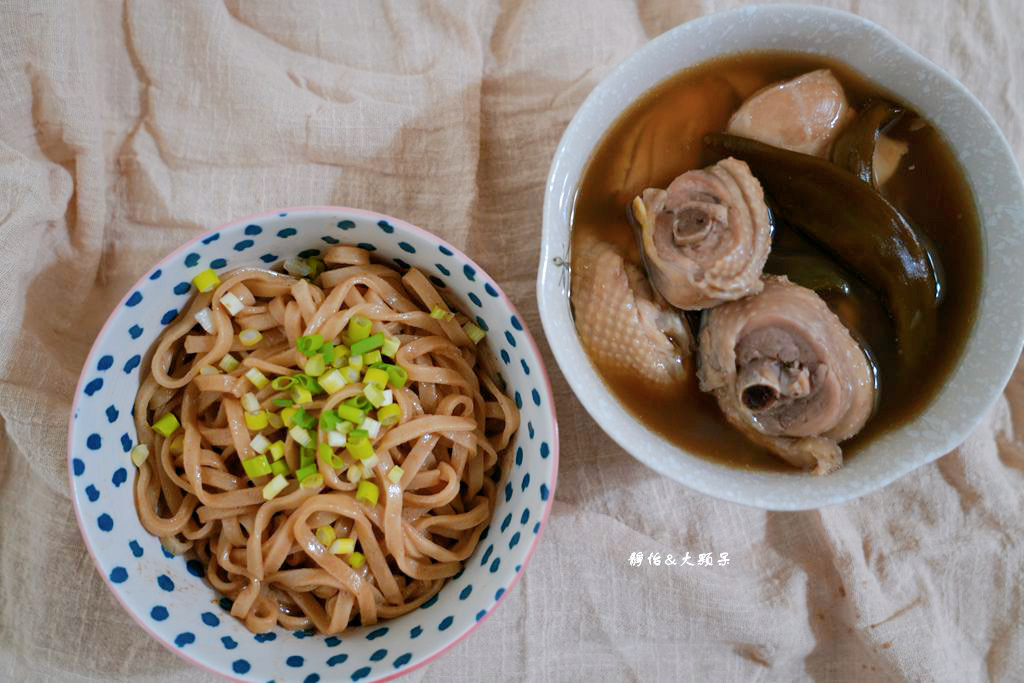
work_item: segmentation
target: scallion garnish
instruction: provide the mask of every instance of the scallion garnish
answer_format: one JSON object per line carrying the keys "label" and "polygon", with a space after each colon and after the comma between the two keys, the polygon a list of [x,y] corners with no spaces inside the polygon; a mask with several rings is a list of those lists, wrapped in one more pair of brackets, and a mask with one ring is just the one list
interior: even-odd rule
{"label": "scallion garnish", "polygon": [[263,488],[262,494],[265,501],[272,500],[288,486],[288,481],[284,475],[278,474],[267,484]]}
{"label": "scallion garnish", "polygon": [[152,425],[152,429],[166,438],[170,437],[180,426],[180,423],[173,413],[167,413]]}
{"label": "scallion garnish", "polygon": [[199,291],[203,293],[209,292],[221,283],[221,281],[215,271],[210,268],[199,273],[193,278],[193,282]]}
{"label": "scallion garnish", "polygon": [[297,349],[304,355],[309,357],[316,353],[324,344],[324,339],[322,335],[318,334],[299,337],[296,342]]}
{"label": "scallion garnish", "polygon": [[[347,328],[349,338],[353,343],[349,348],[354,347],[354,343],[366,339],[370,336],[372,329],[372,322],[363,316],[357,315],[350,318]],[[362,352],[358,352],[353,349],[351,355],[358,355]]]}
{"label": "scallion garnish", "polygon": [[232,317],[236,315],[244,309],[244,303],[234,294],[230,292],[221,297],[220,302]]}

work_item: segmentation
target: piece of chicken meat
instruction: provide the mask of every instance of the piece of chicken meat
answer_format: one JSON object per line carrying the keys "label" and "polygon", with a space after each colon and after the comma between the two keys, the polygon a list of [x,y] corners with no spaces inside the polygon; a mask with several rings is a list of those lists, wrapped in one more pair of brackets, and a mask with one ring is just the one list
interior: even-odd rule
{"label": "piece of chicken meat", "polygon": [[827,474],[841,467],[842,453],[838,444],[860,432],[873,410],[875,395],[874,375],[864,352],[840,321],[814,291],[789,282],[784,276],[766,276],[761,294],[711,309],[704,314],[699,338],[698,375],[701,389],[713,393],[727,419],[754,442],[768,448],[795,466],[811,470],[816,474]]}
{"label": "piece of chicken meat", "polygon": [[827,156],[832,143],[842,128],[853,116],[853,111],[848,102],[843,87],[829,69],[817,69],[790,80],[769,85],[750,96],[731,117],[727,126],[728,133],[753,139],[775,146],[810,155]]}
{"label": "piece of chicken meat", "polygon": [[762,287],[761,274],[771,247],[771,222],[761,186],[745,162],[732,158],[727,158],[705,169],[689,171],[675,178],[666,190],[649,188],[633,201],[631,209],[647,271],[655,288],[672,305],[685,310],[699,310],[757,293]]}
{"label": "piece of chicken meat", "polygon": [[604,372],[645,382],[654,389],[668,390],[679,385],[687,376],[685,359],[691,354],[692,338],[685,319],[652,290],[641,268],[624,257],[620,249],[611,244],[586,235],[577,237],[572,256],[572,300],[576,325],[582,343],[594,363]]}

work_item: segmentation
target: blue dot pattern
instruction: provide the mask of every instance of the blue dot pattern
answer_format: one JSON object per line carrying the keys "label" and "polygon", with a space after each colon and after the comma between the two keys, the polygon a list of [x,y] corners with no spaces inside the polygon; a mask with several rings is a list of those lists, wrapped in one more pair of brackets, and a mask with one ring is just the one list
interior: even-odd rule
{"label": "blue dot pattern", "polygon": [[[523,325],[493,280],[449,246],[429,240],[394,219],[337,214],[327,217],[302,211],[268,215],[215,231],[168,257],[129,293],[119,314],[102,332],[86,369],[72,422],[71,467],[76,506],[86,522],[84,532],[105,567],[108,580],[125,601],[167,645],[187,650],[222,674],[244,676],[256,674],[260,680],[356,680],[387,677],[397,670],[420,664],[433,653],[438,640],[449,643],[485,617],[502,596],[533,546],[550,499],[556,457],[550,398],[541,361]],[[502,363],[501,378],[520,407],[524,427],[513,441],[514,475],[495,479],[500,495],[491,525],[483,530],[477,550],[446,588],[409,614],[385,625],[347,630],[342,638],[298,630],[283,642],[278,636],[289,634],[276,627],[266,634],[249,634],[229,613],[233,601],[210,594],[215,603],[194,600],[197,592],[208,593],[204,564],[191,557],[175,557],[137,526],[127,454],[137,441],[132,404],[146,353],[163,328],[175,321],[192,292],[192,279],[199,270],[273,264],[301,252],[305,257],[321,253],[325,245],[354,243],[402,269],[418,267],[488,334],[486,343]],[[419,638],[429,630],[433,638]]]}

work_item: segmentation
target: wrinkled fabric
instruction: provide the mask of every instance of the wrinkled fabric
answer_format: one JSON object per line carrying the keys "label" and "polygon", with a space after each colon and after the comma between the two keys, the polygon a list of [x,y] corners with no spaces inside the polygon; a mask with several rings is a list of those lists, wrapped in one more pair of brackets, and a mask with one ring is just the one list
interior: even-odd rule
{"label": "wrinkled fabric", "polygon": [[[544,181],[557,140],[580,102],[601,78],[645,41],[685,20],[740,4],[734,0],[592,0],[506,0],[502,2],[104,2],[37,0],[0,6],[0,415],[0,681],[82,680],[219,681],[173,655],[141,631],[110,595],[81,542],[67,492],[65,434],[72,393],[87,350],[106,317],[136,278],[176,245],[232,218],[283,206],[339,204],[385,211],[424,226],[464,249],[504,286],[536,335],[540,333],[534,290]],[[607,439],[572,394],[541,341],[555,389],[562,434],[560,476],[551,523],[523,580],[487,623],[446,655],[406,678],[411,681],[770,680],[1015,680],[1024,661],[1021,577],[1024,573],[1024,370],[1020,370],[980,427],[959,450],[858,501],[813,512],[769,513],[704,497],[643,467]],[[969,86],[994,116],[1020,159],[1024,153],[1024,18],[1016,1],[834,0],[828,4],[872,18]],[[686,553],[695,566],[665,566],[666,556]],[[699,554],[711,552],[716,564],[698,567]],[[645,555],[641,566],[629,565],[632,552]]]}

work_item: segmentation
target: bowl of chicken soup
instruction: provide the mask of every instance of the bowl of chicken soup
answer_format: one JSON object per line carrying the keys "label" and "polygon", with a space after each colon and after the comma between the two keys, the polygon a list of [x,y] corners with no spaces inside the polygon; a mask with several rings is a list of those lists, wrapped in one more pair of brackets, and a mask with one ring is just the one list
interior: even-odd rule
{"label": "bowl of chicken soup", "polygon": [[1017,266],[1024,257],[1024,184],[1005,139],[985,109],[964,86],[871,22],[843,12],[803,6],[770,6],[719,13],[681,25],[645,45],[597,86],[571,121],[556,150],[546,190],[537,291],[542,322],[563,373],[596,422],[631,455],[665,475],[714,497],[769,509],[805,509],[843,502],[880,488],[961,444],[1004,387],[1020,353],[1024,330],[1023,276]]}

